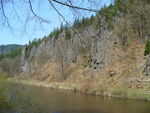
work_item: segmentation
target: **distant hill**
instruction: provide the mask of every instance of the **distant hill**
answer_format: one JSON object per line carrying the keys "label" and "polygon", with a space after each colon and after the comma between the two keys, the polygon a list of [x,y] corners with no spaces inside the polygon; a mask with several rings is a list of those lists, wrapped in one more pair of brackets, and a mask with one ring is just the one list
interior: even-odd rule
{"label": "distant hill", "polygon": [[0,54],[5,54],[15,50],[18,48],[22,47],[22,45],[12,44],[8,44],[10,45],[0,45]]}

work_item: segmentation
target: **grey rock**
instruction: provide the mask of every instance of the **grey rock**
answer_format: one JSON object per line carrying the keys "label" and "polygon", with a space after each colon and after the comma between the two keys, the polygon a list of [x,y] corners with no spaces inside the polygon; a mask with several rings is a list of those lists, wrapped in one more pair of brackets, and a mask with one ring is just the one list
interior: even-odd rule
{"label": "grey rock", "polygon": [[89,54],[91,61],[91,70],[95,73],[100,72],[103,67],[111,60],[111,56],[106,52],[115,45],[117,45],[117,37],[110,37],[112,33],[112,31],[108,29],[108,25],[106,24],[105,19],[104,17],[99,17],[99,23],[101,27],[99,29],[95,29],[95,26],[92,25],[87,27],[81,32],[77,31],[74,33],[72,33],[72,36],[70,40],[66,40],[65,38],[65,34],[63,31],[58,37],[58,39],[53,38],[43,39],[39,46],[37,47],[33,46],[31,50],[30,50],[25,46],[22,51],[21,62],[21,68],[23,72],[26,72],[31,74],[32,75],[41,67],[34,66],[32,61],[33,59],[40,60],[37,58],[42,57],[42,60],[48,61],[52,62],[59,61],[60,65],[60,70],[62,74],[63,72],[63,71],[72,61],[76,59],[78,64],[78,59],[82,59],[85,55]]}
{"label": "grey rock", "polygon": [[109,71],[109,76],[111,77],[115,75],[117,73],[114,71]]}
{"label": "grey rock", "polygon": [[144,72],[149,76],[150,76],[150,56],[149,54],[146,62],[145,67],[143,71]]}

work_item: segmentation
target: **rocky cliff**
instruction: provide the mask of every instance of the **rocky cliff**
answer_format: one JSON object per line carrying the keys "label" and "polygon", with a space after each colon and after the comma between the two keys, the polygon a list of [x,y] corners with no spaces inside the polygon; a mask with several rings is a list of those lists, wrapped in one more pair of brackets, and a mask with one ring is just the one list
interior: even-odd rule
{"label": "rocky cliff", "polygon": [[[134,32],[129,29],[131,27],[130,20],[124,19],[124,18],[120,13],[120,15],[114,18],[113,21],[113,29],[107,21],[106,23],[106,18],[103,16],[96,16],[95,15],[93,24],[90,25],[81,30],[77,30],[77,29],[72,27],[71,32],[71,37],[70,39],[66,39],[66,35],[65,30],[61,31],[61,33],[59,33],[58,38],[52,37],[48,37],[43,39],[38,46],[32,46],[34,47],[30,48],[27,46],[24,47],[22,51],[21,62],[21,66],[22,72],[25,72],[29,74],[27,75],[33,76],[42,71],[41,69],[42,69],[45,64],[52,64],[57,63],[58,68],[56,72],[58,73],[55,73],[59,75],[63,78],[66,78],[68,76],[65,72],[69,66],[73,63],[80,65],[84,65],[84,67],[88,67],[91,72],[92,72],[91,76],[94,76],[100,73],[102,69],[104,69],[109,64],[112,62],[116,61],[117,62],[123,58],[125,54],[125,49],[130,48],[132,41],[137,41],[138,44],[138,37],[139,37],[137,33],[132,33]],[[110,73],[114,73],[116,72],[112,72]],[[133,35],[132,37],[130,36]],[[137,56],[132,56],[135,57]],[[44,67],[47,68],[49,67]]]}
{"label": "rocky cliff", "polygon": [[[117,45],[117,37],[113,37],[112,34],[112,30],[109,29],[107,24],[105,22],[104,18],[100,17],[102,18],[98,18],[99,23],[101,27],[100,29],[96,29],[96,24],[91,25],[85,28],[81,31],[77,31],[77,29],[73,29],[76,31],[72,33],[71,39],[67,40],[65,38],[65,33],[64,31],[59,34],[58,39],[52,38],[54,37],[48,38],[46,38],[42,40],[38,47],[34,46],[33,46],[30,51],[27,46],[24,47],[22,51],[21,63],[21,67],[23,72],[27,72],[31,75],[34,75],[39,69],[38,64],[38,62],[40,66],[42,62],[44,64],[47,62],[55,62],[59,63],[60,67],[60,71],[63,75],[63,71],[67,68],[67,66],[74,62],[78,62],[78,60],[84,59],[84,58],[88,60],[87,64],[84,65],[90,65],[91,70],[95,70],[98,71],[102,69],[111,59],[111,56],[107,53],[109,49],[116,45]],[[36,64],[38,65],[34,66],[32,66]]]}

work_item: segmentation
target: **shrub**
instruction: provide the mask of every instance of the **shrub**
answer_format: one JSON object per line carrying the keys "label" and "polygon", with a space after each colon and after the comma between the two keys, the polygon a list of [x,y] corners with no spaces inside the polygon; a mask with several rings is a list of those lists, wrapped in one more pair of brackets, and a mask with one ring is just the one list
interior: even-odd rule
{"label": "shrub", "polygon": [[150,40],[148,40],[145,45],[145,49],[144,54],[145,56],[149,54],[150,52]]}

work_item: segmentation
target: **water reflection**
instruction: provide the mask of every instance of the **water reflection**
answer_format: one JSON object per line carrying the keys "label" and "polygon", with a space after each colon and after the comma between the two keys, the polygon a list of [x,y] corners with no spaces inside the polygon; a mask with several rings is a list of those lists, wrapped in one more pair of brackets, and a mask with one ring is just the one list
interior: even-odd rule
{"label": "water reflection", "polygon": [[0,113],[45,113],[43,112],[47,113],[43,110],[45,110],[44,105],[41,104],[39,100],[36,99],[31,95],[28,92],[27,88],[21,86],[16,84],[12,84],[4,82],[2,83],[6,85],[3,85],[3,86],[0,91],[1,94],[4,94],[2,95],[0,95],[0,102],[1,100],[0,105]]}
{"label": "water reflection", "polygon": [[83,95],[75,93],[69,92],[65,92],[61,90],[53,90],[48,88],[29,86],[15,84],[11,84],[10,86],[9,93],[8,93],[10,98],[11,96],[11,101],[13,102],[14,108],[2,113],[150,113],[150,102],[137,101],[120,99],[115,99],[104,97],[87,95]]}
{"label": "water reflection", "polygon": [[54,111],[56,112],[50,112],[53,113],[103,113],[105,112],[101,112],[98,110],[93,110],[88,109],[84,110],[78,110],[80,111],[76,110],[64,111],[56,111],[58,112]]}

